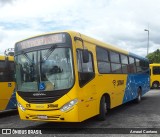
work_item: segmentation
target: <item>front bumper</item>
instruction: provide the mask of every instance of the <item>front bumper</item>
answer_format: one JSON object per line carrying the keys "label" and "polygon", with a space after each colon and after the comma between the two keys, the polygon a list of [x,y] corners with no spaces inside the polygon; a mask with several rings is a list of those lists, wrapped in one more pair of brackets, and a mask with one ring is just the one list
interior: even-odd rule
{"label": "front bumper", "polygon": [[45,121],[61,122],[80,122],[78,118],[78,107],[76,104],[74,107],[69,110],[65,112],[63,112],[59,110],[31,110],[25,109],[27,110],[23,111],[19,108],[18,109],[20,117],[23,120],[30,120]]}

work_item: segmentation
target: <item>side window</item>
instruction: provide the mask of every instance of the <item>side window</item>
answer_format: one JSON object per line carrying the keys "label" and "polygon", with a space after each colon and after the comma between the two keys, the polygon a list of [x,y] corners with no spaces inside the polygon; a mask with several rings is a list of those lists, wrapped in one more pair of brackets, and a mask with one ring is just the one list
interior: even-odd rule
{"label": "side window", "polygon": [[90,52],[89,54],[89,62],[88,63],[84,63],[83,60],[82,55],[83,57],[82,52],[82,50],[77,50],[77,54],[78,64],[78,71],[81,72],[85,72],[83,73],[89,72],[87,73],[92,72],[93,72],[93,65],[92,56]]}
{"label": "side window", "polygon": [[153,74],[155,75],[159,75],[160,73],[160,67],[153,67]]}
{"label": "side window", "polygon": [[141,68],[142,63],[143,62],[138,59],[136,59],[136,64],[137,72],[141,72],[142,70],[142,66]]}
{"label": "side window", "polygon": [[111,62],[117,63],[121,63],[120,62],[119,54],[114,52],[110,51],[110,58]]}
{"label": "side window", "polygon": [[121,64],[111,63],[112,73],[122,73],[121,66]]}
{"label": "side window", "polygon": [[128,56],[121,54],[120,54],[122,66],[122,71],[124,74],[128,73],[128,67],[127,69],[128,63]]}
{"label": "side window", "polygon": [[128,70],[129,73],[136,73],[135,59],[133,57],[129,57],[129,61]]}
{"label": "side window", "polygon": [[5,61],[0,61],[0,82],[7,82],[8,81],[7,78],[7,72],[6,65]]}
{"label": "side window", "polygon": [[94,67],[93,62],[93,58],[91,53],[89,51],[89,62],[85,63],[83,61],[83,57],[82,50],[77,50],[77,60],[79,79],[79,83],[80,87],[84,86],[86,84],[92,79],[93,79],[95,75],[93,65]]}
{"label": "side window", "polygon": [[8,79],[9,82],[14,81],[14,75],[15,77],[14,72],[15,65],[14,67],[14,62],[11,62],[10,60],[9,65],[9,69],[8,67],[9,72]]}
{"label": "side window", "polygon": [[110,73],[111,72],[110,68],[110,64],[109,60],[108,51],[105,49],[98,47],[97,47],[96,51],[97,57],[98,69],[99,73],[103,73],[101,74],[106,73]]}
{"label": "side window", "polygon": [[136,64],[137,72],[145,72],[149,73],[149,62],[148,62],[145,60],[136,59]]}
{"label": "side window", "polygon": [[124,64],[128,64],[128,57],[125,55],[121,54],[121,63]]}
{"label": "side window", "polygon": [[120,61],[120,57],[118,53],[110,51],[110,54],[111,66],[112,73],[122,73],[122,69]]}
{"label": "side window", "polygon": [[150,73],[149,66],[149,61],[145,60],[144,63],[144,65],[143,70],[147,73],[149,74]]}
{"label": "side window", "polygon": [[140,63],[141,70],[144,72],[147,72],[148,74],[149,66],[149,62],[148,62],[145,60],[141,60]]}

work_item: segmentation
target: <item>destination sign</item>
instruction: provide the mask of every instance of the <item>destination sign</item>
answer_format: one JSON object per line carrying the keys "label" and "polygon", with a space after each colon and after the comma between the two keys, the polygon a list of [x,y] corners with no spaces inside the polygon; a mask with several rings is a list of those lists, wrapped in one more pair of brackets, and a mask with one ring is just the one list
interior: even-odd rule
{"label": "destination sign", "polygon": [[51,44],[60,43],[65,43],[66,40],[65,35],[66,34],[49,34],[51,35],[46,35],[37,37],[22,41],[22,42],[17,43],[16,48],[17,46],[18,50],[21,50],[34,47],[39,46]]}

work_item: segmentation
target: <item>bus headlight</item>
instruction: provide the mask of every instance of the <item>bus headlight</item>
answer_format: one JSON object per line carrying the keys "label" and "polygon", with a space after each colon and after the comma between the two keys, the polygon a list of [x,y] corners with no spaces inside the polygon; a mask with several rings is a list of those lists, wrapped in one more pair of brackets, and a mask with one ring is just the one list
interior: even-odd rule
{"label": "bus headlight", "polygon": [[24,112],[26,109],[18,102],[17,101],[17,106]]}
{"label": "bus headlight", "polygon": [[61,108],[60,110],[63,112],[67,111],[68,110],[74,106],[78,101],[78,99],[75,99],[71,100],[71,101],[67,103],[62,107]]}

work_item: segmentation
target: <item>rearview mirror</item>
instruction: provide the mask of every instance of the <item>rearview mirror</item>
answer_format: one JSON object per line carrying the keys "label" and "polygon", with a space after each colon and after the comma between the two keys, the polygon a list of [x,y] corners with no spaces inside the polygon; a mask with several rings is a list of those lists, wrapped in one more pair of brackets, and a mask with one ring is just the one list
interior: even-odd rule
{"label": "rearview mirror", "polygon": [[82,51],[83,55],[83,61],[84,63],[88,63],[89,61],[89,54],[88,49],[83,49],[83,53]]}

